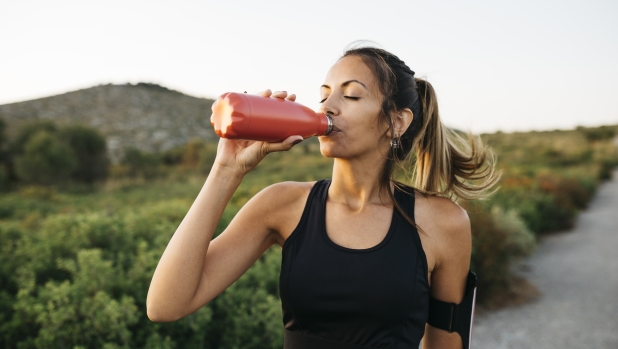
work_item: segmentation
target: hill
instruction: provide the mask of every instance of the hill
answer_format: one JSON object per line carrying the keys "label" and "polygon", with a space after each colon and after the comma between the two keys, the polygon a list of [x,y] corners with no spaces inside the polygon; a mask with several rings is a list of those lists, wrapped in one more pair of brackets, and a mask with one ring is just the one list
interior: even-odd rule
{"label": "hill", "polygon": [[3,105],[0,105],[0,117],[6,121],[9,138],[14,136],[23,124],[39,120],[51,120],[60,125],[81,124],[97,129],[106,136],[109,154],[112,161],[117,162],[122,156],[125,150],[131,147],[150,152],[166,150],[184,144],[191,138],[216,139],[210,123],[211,107],[213,100],[193,97],[155,84],[139,83],[120,85],[102,85],[39,99]]}

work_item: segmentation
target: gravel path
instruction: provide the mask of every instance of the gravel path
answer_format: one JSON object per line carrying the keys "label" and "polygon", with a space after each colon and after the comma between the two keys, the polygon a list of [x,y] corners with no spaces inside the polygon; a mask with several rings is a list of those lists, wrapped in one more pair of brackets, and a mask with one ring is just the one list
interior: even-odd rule
{"label": "gravel path", "polygon": [[618,349],[618,170],[612,180],[602,185],[588,209],[580,214],[575,228],[571,231],[549,236],[542,241],[537,252],[522,265],[522,274],[540,289],[541,295],[539,299],[520,307],[500,310],[476,318],[473,335],[473,349],[504,349],[519,348],[560,349],[571,348]]}

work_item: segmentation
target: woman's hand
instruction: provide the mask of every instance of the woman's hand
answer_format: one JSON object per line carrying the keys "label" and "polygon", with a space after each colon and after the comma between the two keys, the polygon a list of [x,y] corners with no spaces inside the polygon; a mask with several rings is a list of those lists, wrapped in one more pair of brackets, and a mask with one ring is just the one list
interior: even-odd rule
{"label": "woman's hand", "polygon": [[[244,175],[253,169],[268,153],[288,150],[304,139],[299,135],[295,135],[289,137],[281,142],[275,143],[271,143],[259,141],[233,140],[221,138],[218,145],[217,154],[214,163],[216,165],[239,174]],[[268,89],[257,94],[264,97],[283,98],[294,102],[297,97],[293,94],[288,95],[286,91],[277,91],[273,93]]]}

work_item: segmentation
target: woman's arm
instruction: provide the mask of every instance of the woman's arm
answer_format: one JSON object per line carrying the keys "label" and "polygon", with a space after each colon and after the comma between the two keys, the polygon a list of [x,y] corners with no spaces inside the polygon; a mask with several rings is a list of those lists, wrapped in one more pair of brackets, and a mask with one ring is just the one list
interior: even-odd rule
{"label": "woman's arm", "polygon": [[[441,217],[438,224],[434,227],[433,232],[436,236],[434,243],[435,266],[431,274],[431,297],[442,301],[459,304],[464,297],[467,276],[470,267],[471,247],[471,233],[470,222],[466,212],[458,205],[440,198],[440,202],[436,207],[440,213],[436,213],[433,217]],[[423,341],[423,349],[463,349],[463,343],[461,337],[455,332],[451,333],[434,327],[427,324]]]}
{"label": "woman's arm", "polygon": [[[241,182],[243,177],[262,160],[265,155],[271,152],[289,150],[300,136],[292,136],[281,143],[271,143],[247,141],[220,140],[215,161],[208,177],[198,196],[171,239],[162,256],[153,276],[146,301],[148,317],[153,321],[175,321],[197,310],[218,295],[243,274],[259,257],[263,252],[277,240],[275,231],[267,213],[286,197],[277,194],[278,187],[274,186],[257,195],[241,210],[227,229],[216,239],[211,242],[216,227],[229,200]],[[280,93],[274,97],[285,98],[286,93]],[[270,91],[266,91],[263,95],[270,96]]]}

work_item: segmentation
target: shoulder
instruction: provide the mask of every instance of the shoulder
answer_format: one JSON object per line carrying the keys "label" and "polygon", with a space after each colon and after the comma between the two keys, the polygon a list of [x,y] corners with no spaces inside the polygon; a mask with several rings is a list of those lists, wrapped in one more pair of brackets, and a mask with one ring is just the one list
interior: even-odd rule
{"label": "shoulder", "polygon": [[288,205],[300,200],[304,197],[306,199],[309,193],[316,182],[293,182],[289,181],[287,182],[282,182],[271,185],[265,188],[256,195],[256,199],[278,206],[283,206]]}
{"label": "shoulder", "polygon": [[429,241],[431,245],[436,268],[446,265],[453,264],[469,264],[469,260],[471,253],[471,233],[470,220],[466,211],[456,203],[447,198],[416,193],[415,198],[416,203],[415,214],[417,223],[422,230],[426,233],[424,238]]}
{"label": "shoulder", "polygon": [[427,218],[426,220],[431,222],[437,228],[436,233],[447,236],[464,234],[470,230],[470,221],[467,212],[458,204],[447,198],[421,194],[417,192],[415,195],[415,202],[417,207],[415,211],[419,216],[423,216]]}
{"label": "shoulder", "polygon": [[268,227],[275,235],[277,244],[281,246],[294,229],[300,220],[303,212],[310,192],[316,182],[282,182],[266,187],[251,199],[253,207],[258,207],[259,214],[265,221]]}

